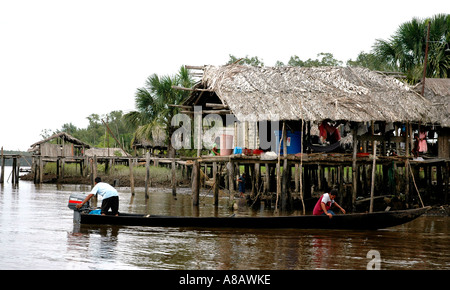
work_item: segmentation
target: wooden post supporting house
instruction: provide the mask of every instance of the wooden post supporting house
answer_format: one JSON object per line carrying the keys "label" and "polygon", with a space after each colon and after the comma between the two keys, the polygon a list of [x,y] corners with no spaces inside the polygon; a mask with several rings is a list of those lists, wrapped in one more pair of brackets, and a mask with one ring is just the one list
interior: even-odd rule
{"label": "wooden post supporting house", "polygon": [[408,157],[410,156],[410,147],[409,149],[410,139],[409,135],[410,133],[410,123],[408,122],[406,123],[405,142],[405,164],[404,166],[405,188],[406,202],[409,203],[410,181],[410,171],[409,167],[410,165]]}
{"label": "wooden post supporting house", "polygon": [[287,149],[287,136],[285,123],[283,120],[283,134],[282,132],[283,138],[283,170],[282,179],[281,200],[281,205],[282,211],[283,211],[287,210],[290,206],[290,198],[288,182],[291,172],[290,168],[288,166],[288,162],[287,158],[288,154]]}
{"label": "wooden post supporting house", "polygon": [[128,162],[130,174],[129,173],[130,179],[130,185],[131,195],[133,196],[135,195],[134,180],[133,163],[133,158],[129,158],[131,159],[128,159]]}
{"label": "wooden post supporting house", "polygon": [[230,196],[235,189],[235,185],[234,168],[234,163],[232,162],[228,162],[227,164],[228,182],[228,187]]}
{"label": "wooden post supporting house", "polygon": [[145,198],[148,199],[149,197],[148,191],[150,179],[150,153],[148,152],[146,152],[145,163],[146,172],[145,179]]}
{"label": "wooden post supporting house", "polygon": [[11,172],[12,178],[12,184],[14,185],[18,183],[16,180],[17,179],[18,179],[16,167],[17,167],[17,159],[18,158],[14,157],[12,159],[12,174]]}
{"label": "wooden post supporting house", "polygon": [[217,162],[213,162],[212,165],[213,182],[213,192],[214,200],[213,202],[215,206],[218,206],[219,202],[219,193],[220,177],[220,173],[218,169],[218,164]]}
{"label": "wooden post supporting house", "polygon": [[357,134],[357,128],[355,123],[354,122],[352,130],[353,144],[352,165],[352,208],[355,213],[356,209],[356,201],[358,185],[357,186],[358,182],[357,174],[358,170],[356,158],[357,158],[358,147]]}
{"label": "wooden post supporting house", "polygon": [[192,185],[192,199],[194,207],[199,205],[200,182],[200,165],[198,161],[196,160],[195,159],[193,166]]}
{"label": "wooden post supporting house", "polygon": [[176,175],[176,163],[174,158],[171,163],[171,175],[172,194],[175,198],[176,195],[176,188],[177,184]]}
{"label": "wooden post supporting house", "polygon": [[0,184],[4,184],[4,178],[5,162],[5,157],[3,151],[3,147],[1,147],[1,163],[2,161],[1,165],[0,180]]}
{"label": "wooden post supporting house", "polygon": [[372,167],[371,182],[370,201],[369,212],[372,213],[373,211],[374,194],[375,184],[376,163],[376,151],[377,141],[374,140],[372,143],[373,149],[373,160]]}
{"label": "wooden post supporting house", "polygon": [[217,169],[216,166],[217,168],[216,162],[213,163],[213,167],[214,183],[213,188],[214,202],[214,206],[216,206],[217,207],[219,203],[219,193],[220,177],[220,173]]}

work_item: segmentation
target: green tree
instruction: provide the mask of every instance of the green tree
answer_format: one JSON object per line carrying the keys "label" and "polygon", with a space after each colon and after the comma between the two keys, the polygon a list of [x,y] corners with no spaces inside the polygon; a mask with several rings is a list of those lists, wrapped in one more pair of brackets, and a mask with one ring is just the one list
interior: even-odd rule
{"label": "green tree", "polygon": [[86,128],[78,128],[71,123],[64,123],[61,128],[56,130],[46,129],[41,131],[41,135],[44,139],[49,137],[54,134],[61,132],[65,132],[80,140],[98,148],[113,147],[119,147],[119,145],[114,138],[108,131],[102,121],[106,122],[115,136],[126,150],[130,150],[131,149],[130,145],[133,134],[127,126],[123,113],[120,109],[119,111],[113,111],[107,114],[101,116],[94,113],[88,116],[89,123]]}
{"label": "green tree", "polygon": [[401,24],[393,36],[387,40],[383,40],[377,39],[373,47],[373,51],[377,58],[384,60],[386,64],[403,72],[406,73],[409,83],[416,83],[422,78],[425,53],[427,41],[427,31],[428,23],[430,23],[430,31],[427,68],[427,77],[442,78],[447,78],[450,74],[450,14],[439,14],[427,19],[413,18],[411,21]]}
{"label": "green tree", "polygon": [[134,139],[145,139],[152,140],[157,136],[153,136],[155,129],[160,128],[164,128],[168,134],[166,137],[166,141],[169,151],[169,157],[173,157],[175,153],[174,149],[171,143],[171,137],[174,129],[171,125],[172,118],[179,112],[179,108],[168,105],[173,104],[177,105],[182,103],[188,96],[190,92],[174,89],[173,86],[192,87],[193,81],[186,68],[182,66],[177,75],[171,76],[159,76],[156,74],[149,76],[144,87],[137,89],[135,96],[135,106],[137,110],[126,114],[125,118],[130,125],[135,128]]}
{"label": "green tree", "polygon": [[[324,52],[317,54],[317,59],[311,59],[311,58],[305,61],[301,60],[297,55],[291,56],[287,64],[289,66],[311,67],[328,66],[342,66],[343,62],[339,60],[335,59],[332,53],[322,53]],[[284,63],[280,61],[277,61],[276,66],[284,66]]]}
{"label": "green tree", "polygon": [[225,64],[232,64],[237,62],[241,65],[245,65],[244,64],[252,66],[264,66],[264,63],[262,59],[260,60],[257,56],[253,57],[249,57],[247,54],[244,58],[239,58],[235,56],[230,54],[229,57],[229,61]]}
{"label": "green tree", "polygon": [[381,71],[398,71],[397,67],[389,64],[382,58],[372,53],[370,53],[360,52],[357,57],[355,61],[350,59],[346,62],[347,66],[351,66],[355,67],[358,66],[365,67],[372,70]]}

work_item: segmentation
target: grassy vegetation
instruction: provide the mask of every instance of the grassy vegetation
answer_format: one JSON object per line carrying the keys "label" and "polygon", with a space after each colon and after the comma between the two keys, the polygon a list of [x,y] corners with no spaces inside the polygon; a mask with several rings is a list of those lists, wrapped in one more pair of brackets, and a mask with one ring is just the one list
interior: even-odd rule
{"label": "grassy vegetation", "polygon": [[[116,165],[112,168],[110,170],[108,174],[105,173],[105,164],[99,164],[97,168],[97,172],[99,176],[103,177],[107,177],[109,179],[129,179],[130,172],[128,166],[122,165]],[[171,181],[172,173],[170,168],[158,166],[159,167],[150,166],[150,180],[154,183],[166,183]],[[65,164],[64,169],[64,177],[73,176],[80,176],[80,170],[79,165],[73,164]],[[145,180],[146,171],[145,166],[133,166],[133,175],[136,181],[140,181]],[[56,175],[56,163],[47,163],[44,169],[44,174],[51,175]],[[176,176],[177,180],[182,180],[182,173],[180,169],[176,169]]]}

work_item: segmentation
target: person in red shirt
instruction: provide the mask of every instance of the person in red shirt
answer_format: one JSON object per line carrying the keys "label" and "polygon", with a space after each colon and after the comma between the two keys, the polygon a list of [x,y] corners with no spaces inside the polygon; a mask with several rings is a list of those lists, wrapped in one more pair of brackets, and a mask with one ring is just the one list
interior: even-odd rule
{"label": "person in red shirt", "polygon": [[335,199],[337,195],[337,191],[336,189],[332,189],[330,193],[325,193],[320,197],[313,210],[313,215],[326,215],[332,218],[332,216],[336,214],[331,210],[330,209],[333,204],[335,205],[345,214],[346,212],[341,206],[337,204],[334,199]]}
{"label": "person in red shirt", "polygon": [[335,125],[330,125],[327,118],[327,120],[322,121],[322,122],[319,126],[320,138],[323,144],[326,141],[330,142],[330,144],[334,144],[336,142],[340,141],[341,138],[339,130],[337,127],[339,126],[339,123]]}

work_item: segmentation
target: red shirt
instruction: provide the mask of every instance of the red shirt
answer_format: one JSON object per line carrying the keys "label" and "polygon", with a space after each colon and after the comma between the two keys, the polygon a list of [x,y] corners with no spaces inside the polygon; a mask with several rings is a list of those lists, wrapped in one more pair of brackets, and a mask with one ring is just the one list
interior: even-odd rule
{"label": "red shirt", "polygon": [[328,211],[331,207],[331,206],[334,202],[335,201],[331,199],[329,195],[329,193],[325,193],[320,197],[313,210],[313,215],[322,215],[324,212],[321,206],[322,201],[322,199],[325,204],[326,210]]}

